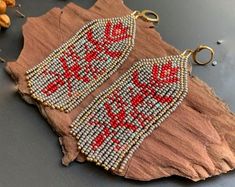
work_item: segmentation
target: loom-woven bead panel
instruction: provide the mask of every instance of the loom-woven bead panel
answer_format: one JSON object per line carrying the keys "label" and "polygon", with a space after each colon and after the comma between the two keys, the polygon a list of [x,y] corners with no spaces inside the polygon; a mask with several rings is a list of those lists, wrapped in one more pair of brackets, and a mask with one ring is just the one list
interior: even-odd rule
{"label": "loom-woven bead panel", "polygon": [[57,49],[52,52],[48,57],[39,64],[26,72],[28,84],[32,97],[46,105],[63,111],[68,112],[75,108],[83,99],[93,91],[113,73],[127,58],[134,45],[136,25],[135,19],[133,15],[129,15],[124,17],[119,17],[107,19],[98,19],[90,22],[84,26],[70,39]]}
{"label": "loom-woven bead panel", "polygon": [[127,72],[121,77],[109,88],[96,97],[92,103],[79,115],[71,125],[71,132],[76,138],[78,142],[78,148],[86,155],[88,160],[93,161],[107,169],[117,170],[118,169],[123,170],[127,162],[131,157],[134,152],[145,138],[171,114],[181,102],[187,94],[187,58],[179,55],[177,56],[170,56],[161,58],[140,60]]}

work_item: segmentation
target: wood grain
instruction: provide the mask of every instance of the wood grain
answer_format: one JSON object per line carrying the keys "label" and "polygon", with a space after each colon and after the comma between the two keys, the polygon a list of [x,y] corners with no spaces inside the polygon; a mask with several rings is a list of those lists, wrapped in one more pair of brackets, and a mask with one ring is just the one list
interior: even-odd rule
{"label": "wood grain", "polygon": [[[189,93],[185,100],[171,116],[157,129],[148,137],[144,141],[128,163],[124,173],[113,172],[119,175],[132,179],[145,181],[175,175],[182,176],[197,181],[232,170],[235,166],[235,117],[221,100],[215,96],[212,90],[204,83],[196,77],[189,77]],[[63,164],[67,165],[75,160],[81,162],[85,161],[85,157],[77,150],[75,139],[69,133],[69,125],[75,118],[92,100],[96,95],[109,86],[121,75],[126,71],[140,58],[153,57],[160,57],[172,54],[177,54],[177,50],[162,40],[158,32],[156,32],[152,24],[139,20],[137,22],[136,44],[127,61],[105,83],[86,98],[78,107],[68,114],[57,111],[43,106],[31,98],[27,86],[25,76],[25,72],[40,62],[51,52],[75,33],[83,24],[96,18],[121,16],[129,14],[132,11],[126,7],[121,0],[98,0],[94,6],[88,10],[82,8],[70,2],[64,9],[54,8],[44,15],[36,18],[27,18],[27,21],[23,27],[24,46],[20,55],[15,62],[8,62],[6,66],[6,70],[13,78],[17,84],[21,95],[24,100],[29,103],[37,106],[42,114],[58,135],[64,156],[62,160]]]}

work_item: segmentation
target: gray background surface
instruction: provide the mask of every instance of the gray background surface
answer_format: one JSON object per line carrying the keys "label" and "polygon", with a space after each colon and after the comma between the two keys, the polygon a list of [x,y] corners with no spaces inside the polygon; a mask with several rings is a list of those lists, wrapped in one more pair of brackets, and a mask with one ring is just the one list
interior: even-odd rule
{"label": "gray background surface", "polygon": [[[215,187],[224,186],[234,186],[235,180],[235,172],[230,172],[226,174],[208,179],[208,180],[196,183],[180,177],[172,177],[165,179],[156,180],[149,182],[138,182],[111,175],[100,168],[88,163],[83,164],[73,163],[69,167],[65,167],[60,164],[62,155],[57,137],[53,132],[46,122],[40,115],[36,108],[25,103],[18,94],[14,94],[7,91],[12,82],[8,75],[3,70],[4,64],[0,64],[0,146],[1,150],[0,157],[0,187],[35,187],[92,186],[102,187],[109,186],[157,186],[161,187],[166,186],[170,187],[187,186],[202,187],[211,186]],[[195,48],[198,44],[205,43],[215,48],[218,65],[214,67],[210,65],[206,67],[193,66],[193,73],[209,84],[224,101],[229,104],[232,110],[235,111],[234,87],[235,71],[234,61],[235,57],[234,48],[235,50],[235,1],[233,0],[167,0],[123,0],[130,8],[139,10],[144,9],[156,10],[160,16],[161,22],[157,29],[165,40],[176,47],[182,50],[186,48]],[[21,27],[25,20],[17,17],[12,9],[8,11],[12,18],[12,25],[10,29],[4,32],[0,32],[0,47],[2,51],[0,55],[7,60],[12,60],[16,59],[22,48],[23,43]],[[17,2],[22,4],[22,11],[28,16],[39,16],[43,14],[53,7],[57,6],[62,7],[70,1],[63,0],[42,0],[38,1],[26,0],[18,0]],[[74,2],[86,8],[91,7],[96,0],[74,0]],[[216,42],[219,39],[224,41],[222,45],[217,45]]]}

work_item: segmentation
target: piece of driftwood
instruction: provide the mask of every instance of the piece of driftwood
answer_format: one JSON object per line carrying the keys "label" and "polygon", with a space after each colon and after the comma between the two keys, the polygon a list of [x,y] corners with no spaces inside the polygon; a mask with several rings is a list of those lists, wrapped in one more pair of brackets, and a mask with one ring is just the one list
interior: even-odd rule
{"label": "piece of driftwood", "polygon": [[[172,115],[157,129],[148,137],[144,141],[130,160],[124,172],[116,174],[132,179],[145,181],[173,175],[182,176],[196,181],[226,172],[235,168],[235,117],[229,110],[227,106],[216,97],[211,89],[204,83],[196,77],[189,77],[189,93],[184,101]],[[30,96],[25,77],[25,71],[40,63],[52,50],[56,48],[70,37],[85,23],[96,18],[121,16],[131,13],[131,10],[126,7],[121,0],[98,0],[94,6],[88,10],[82,8],[70,2],[64,9],[54,8],[44,15],[36,18],[28,18],[23,28],[24,46],[18,59],[14,62],[7,63],[6,69],[16,82],[23,99],[29,103],[37,105],[41,113],[48,121],[58,135],[59,139],[64,155],[62,161],[65,166],[75,160],[82,162],[86,158],[77,150],[76,141],[69,133],[69,125],[75,118],[92,100],[99,93],[106,88],[140,58],[153,57],[160,57],[173,54],[177,54],[177,50],[162,40],[158,32],[155,31],[152,24],[143,21],[139,19],[137,22],[136,44],[128,59],[112,77],[85,99],[78,107],[68,114],[53,110],[34,101]]]}

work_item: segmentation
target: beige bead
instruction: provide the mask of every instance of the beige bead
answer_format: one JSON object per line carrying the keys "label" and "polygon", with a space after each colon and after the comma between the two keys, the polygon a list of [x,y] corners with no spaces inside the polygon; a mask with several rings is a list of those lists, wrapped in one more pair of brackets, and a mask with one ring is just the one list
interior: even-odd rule
{"label": "beige bead", "polygon": [[7,28],[9,28],[11,24],[11,22],[9,16],[5,14],[1,14],[0,17],[0,27]]}
{"label": "beige bead", "polygon": [[6,5],[10,7],[14,7],[16,5],[16,1],[14,0],[3,0],[6,4]]}
{"label": "beige bead", "polygon": [[6,5],[5,1],[1,0],[0,1],[0,14],[5,14],[6,12],[7,5]]}

